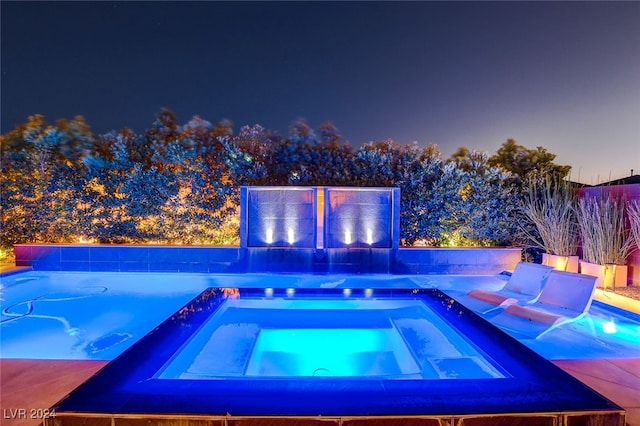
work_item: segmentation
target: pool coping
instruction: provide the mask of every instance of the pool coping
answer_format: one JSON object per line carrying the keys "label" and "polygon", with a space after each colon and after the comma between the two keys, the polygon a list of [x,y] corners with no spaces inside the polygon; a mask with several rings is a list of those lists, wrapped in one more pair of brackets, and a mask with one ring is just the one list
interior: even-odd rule
{"label": "pool coping", "polygon": [[30,266],[23,266],[7,265],[4,265],[0,266],[0,277],[5,277],[24,272],[32,271],[34,269]]}
{"label": "pool coping", "polygon": [[640,300],[636,300],[631,298],[606,291],[597,288],[593,299],[612,308],[636,314],[632,318],[640,318]]}
{"label": "pool coping", "polygon": [[235,416],[230,414],[225,416],[216,416],[202,415],[198,416],[176,415],[159,416],[146,414],[138,415],[132,414],[128,415],[71,413],[58,414],[55,419],[44,420],[44,426],[52,425],[61,426],[87,424],[88,420],[93,425],[129,425],[137,420],[150,421],[157,426],[173,426],[178,423],[193,426],[271,426],[275,424],[286,426],[290,425],[303,426],[311,425],[324,426],[358,426],[362,425],[411,426],[476,425],[474,424],[487,425],[532,424],[543,426],[595,424],[605,426],[624,426],[626,419],[624,412],[584,412],[551,412],[500,414],[483,414],[459,416],[416,415],[398,416],[289,416],[283,417],[261,416]]}

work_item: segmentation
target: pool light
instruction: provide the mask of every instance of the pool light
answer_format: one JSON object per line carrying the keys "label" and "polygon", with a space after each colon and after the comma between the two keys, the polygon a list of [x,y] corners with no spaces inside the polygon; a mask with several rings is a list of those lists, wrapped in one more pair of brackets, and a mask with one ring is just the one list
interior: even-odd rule
{"label": "pool light", "polygon": [[367,298],[369,298],[373,296],[373,289],[369,288],[365,288],[367,289],[364,289],[364,296]]}
{"label": "pool light", "polygon": [[265,240],[267,244],[272,244],[273,242],[273,229],[271,228],[267,228],[266,231],[266,236]]}
{"label": "pool light", "polygon": [[344,291],[342,292],[344,297],[350,297],[352,293],[352,290],[350,288],[346,288],[342,290]]}
{"label": "pool light", "polygon": [[352,242],[352,234],[350,230],[345,230],[344,235],[344,240],[345,244],[351,244]]}
{"label": "pool light", "polygon": [[287,231],[288,241],[289,244],[293,244],[295,241],[294,236],[294,232],[293,228],[289,227]]}
{"label": "pool light", "polygon": [[272,288],[265,288],[264,291],[266,297],[269,298],[273,297],[274,291],[274,289]]}
{"label": "pool light", "polygon": [[610,321],[603,323],[603,332],[607,334],[615,334],[617,331],[615,324],[613,321]]}
{"label": "pool light", "polygon": [[286,291],[286,295],[289,297],[293,297],[295,294],[295,289],[293,288],[287,288]]}
{"label": "pool light", "polygon": [[371,228],[367,228],[366,233],[367,239],[367,243],[368,245],[372,245],[373,243],[373,233]]}

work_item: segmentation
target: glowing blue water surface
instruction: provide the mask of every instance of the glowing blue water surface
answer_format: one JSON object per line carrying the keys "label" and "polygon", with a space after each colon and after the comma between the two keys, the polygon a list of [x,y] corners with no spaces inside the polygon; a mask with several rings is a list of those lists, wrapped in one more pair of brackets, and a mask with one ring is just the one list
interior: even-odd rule
{"label": "glowing blue water surface", "polygon": [[487,357],[447,322],[424,304],[420,299],[358,298],[325,298],[320,295],[307,296],[300,298],[246,298],[226,300],[175,355],[156,377],[163,379],[194,379],[205,380],[234,377],[382,377],[394,379],[439,379],[504,377]]}
{"label": "glowing blue water surface", "polygon": [[[0,327],[0,356],[4,358],[93,359],[111,360],[207,287],[289,287],[294,294],[296,288],[342,288],[346,297],[350,289],[367,288],[375,296],[375,288],[440,288],[464,304],[465,293],[474,288],[497,289],[505,284],[506,276],[466,276],[444,275],[439,276],[353,275],[193,274],[171,273],[122,273],[50,272],[33,271],[0,277],[0,307],[2,323]],[[537,340],[521,339],[523,343],[548,359],[621,358],[637,358],[640,353],[640,322],[595,303],[588,314],[579,321],[559,328]]]}
{"label": "glowing blue water surface", "polygon": [[263,288],[208,288],[55,406],[56,412],[91,413],[137,413],[254,416],[314,416],[469,415],[478,414],[621,410],[617,406],[599,396],[562,370],[494,327],[437,289],[353,290],[347,293],[341,289],[297,289],[275,288],[272,293]]}

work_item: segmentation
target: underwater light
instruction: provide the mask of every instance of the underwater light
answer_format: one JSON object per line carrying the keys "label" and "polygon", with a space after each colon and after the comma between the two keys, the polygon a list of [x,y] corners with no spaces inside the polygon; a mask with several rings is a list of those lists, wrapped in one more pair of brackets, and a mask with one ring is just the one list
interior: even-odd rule
{"label": "underwater light", "polygon": [[267,244],[272,244],[273,242],[273,229],[271,228],[267,228],[266,233],[266,237],[265,239]]}
{"label": "underwater light", "polygon": [[287,288],[286,291],[286,295],[289,297],[293,297],[295,294],[295,289],[293,288]]}
{"label": "underwater light", "polygon": [[352,292],[353,291],[349,288],[344,288],[342,294],[343,292],[343,296],[347,297],[351,296]]}
{"label": "underwater light", "polygon": [[371,228],[369,228],[366,230],[367,240],[367,244],[371,245],[372,243],[373,245],[373,233]]}
{"label": "underwater light", "polygon": [[368,298],[372,297],[373,293],[373,289],[367,288],[365,289],[364,290],[364,295],[367,299]]}
{"label": "underwater light", "polygon": [[294,232],[293,228],[289,227],[287,231],[288,241],[289,244],[293,244],[295,241],[294,236]]}
{"label": "underwater light", "polygon": [[614,322],[612,321],[608,321],[603,324],[603,331],[608,334],[613,334],[617,332],[617,330]]}
{"label": "underwater light", "polygon": [[266,297],[270,298],[272,297],[274,293],[274,289],[272,288],[265,288],[264,291]]}

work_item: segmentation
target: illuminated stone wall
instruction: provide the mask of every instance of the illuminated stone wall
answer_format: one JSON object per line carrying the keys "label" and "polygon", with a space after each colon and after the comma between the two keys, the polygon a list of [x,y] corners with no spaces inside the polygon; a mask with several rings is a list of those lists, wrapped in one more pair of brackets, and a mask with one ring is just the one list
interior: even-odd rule
{"label": "illuminated stone wall", "polygon": [[16,244],[16,265],[44,271],[143,272],[166,272],[227,273],[261,272],[308,273],[373,273],[377,272],[407,274],[455,274],[488,275],[497,274],[505,270],[513,270],[521,258],[521,248],[400,248],[397,252],[386,249],[345,248],[324,250],[301,248],[253,248],[249,250],[235,247],[179,246],[143,246],[78,244]]}

